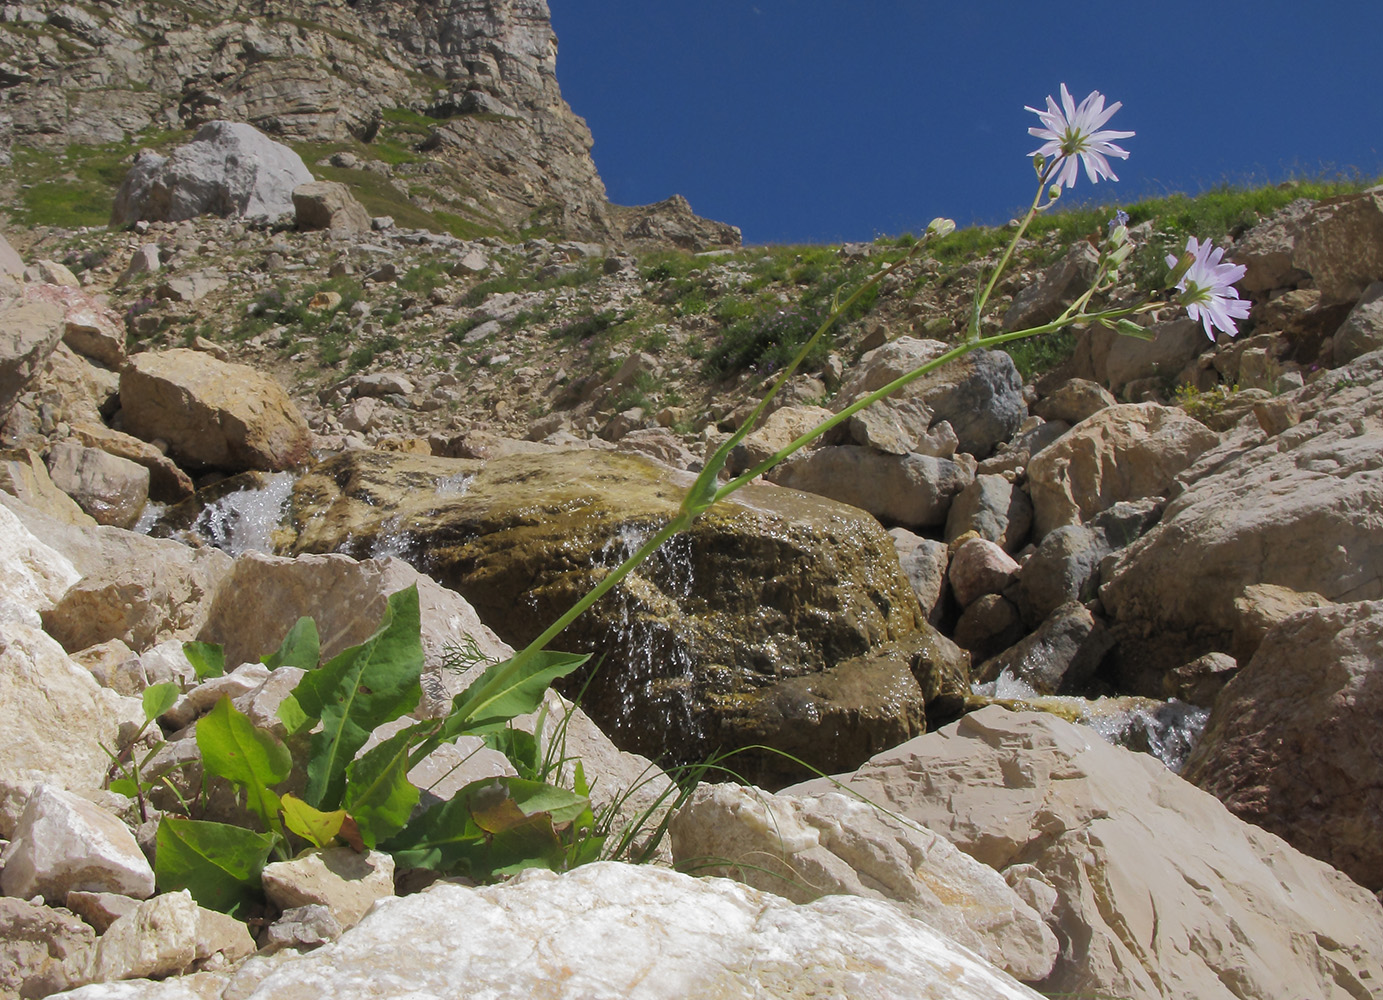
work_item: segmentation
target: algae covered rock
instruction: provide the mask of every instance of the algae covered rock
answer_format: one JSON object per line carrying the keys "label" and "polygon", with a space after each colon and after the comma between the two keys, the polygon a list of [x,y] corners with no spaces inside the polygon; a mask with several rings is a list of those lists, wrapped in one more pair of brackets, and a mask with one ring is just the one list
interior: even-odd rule
{"label": "algae covered rock", "polygon": [[[891,741],[922,726],[922,704],[944,690],[955,694],[965,683],[965,657],[927,626],[889,537],[876,521],[852,507],[789,490],[753,485],[707,513],[565,631],[553,646],[595,653],[597,665],[582,705],[624,748],[692,760],[733,741],[740,720],[764,716],[759,706],[766,698],[803,706],[793,725],[748,725],[754,742],[762,739],[812,762],[827,748],[819,720],[839,717],[865,757],[884,737],[867,733],[877,724]],[[297,484],[293,501],[296,553],[342,551],[360,557],[398,553],[468,599],[485,622],[512,645],[527,644],[675,514],[690,478],[637,456],[583,451],[545,455],[512,455],[485,463],[379,452],[355,452],[323,462]],[[887,666],[843,665],[897,640],[911,647]],[[885,689],[851,682],[850,675],[871,669],[889,674]],[[822,762],[837,769],[846,761],[833,755]]]}

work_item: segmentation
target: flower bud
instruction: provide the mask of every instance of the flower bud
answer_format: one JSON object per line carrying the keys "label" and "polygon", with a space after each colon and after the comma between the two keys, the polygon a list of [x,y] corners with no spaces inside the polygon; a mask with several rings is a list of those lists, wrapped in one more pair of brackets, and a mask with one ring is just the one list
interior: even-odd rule
{"label": "flower bud", "polygon": [[1035,171],[1039,177],[1043,174],[1046,161],[1046,158],[1040,154],[1033,154],[1033,164]]}
{"label": "flower bud", "polygon": [[1146,341],[1151,341],[1156,337],[1151,331],[1126,318],[1119,318],[1113,322],[1113,328],[1118,334]]}
{"label": "flower bud", "polygon": [[1048,194],[1049,203],[1053,202],[1059,198],[1062,192],[1062,187],[1060,183],[1051,185],[1049,189]]}
{"label": "flower bud", "polygon": [[1130,243],[1125,242],[1117,244],[1115,249],[1110,253],[1109,258],[1110,262],[1116,267],[1121,264],[1128,258],[1132,251],[1133,247]]}
{"label": "flower bud", "polygon": [[942,217],[936,217],[928,224],[926,232],[930,235],[938,237],[943,237],[953,232],[956,227],[954,220]]}
{"label": "flower bud", "polygon": [[1164,287],[1169,288],[1175,287],[1185,275],[1195,261],[1195,254],[1188,250],[1179,257],[1175,266],[1169,274]]}

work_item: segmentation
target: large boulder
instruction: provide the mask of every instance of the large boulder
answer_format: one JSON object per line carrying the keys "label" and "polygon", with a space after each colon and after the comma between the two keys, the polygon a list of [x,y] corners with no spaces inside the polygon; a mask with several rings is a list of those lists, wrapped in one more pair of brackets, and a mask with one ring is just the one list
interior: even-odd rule
{"label": "large boulder", "polygon": [[198,638],[224,645],[228,666],[257,661],[274,651],[300,617],[311,617],[317,625],[324,660],[368,638],[380,624],[390,595],[415,584],[419,588],[424,666],[422,715],[444,713],[463,680],[459,671],[447,669],[450,649],[472,639],[476,653],[492,659],[503,659],[512,652],[478,617],[470,605],[459,595],[439,585],[396,557],[359,561],[340,554],[306,555],[291,559],[250,551],[238,557],[218,586]]}
{"label": "large boulder", "polygon": [[1021,980],[1041,980],[1051,971],[1057,956],[1057,941],[1039,914],[1013,891],[999,873],[967,856],[938,834],[903,821],[880,808],[834,791],[815,796],[785,796],[732,784],[702,785],[674,817],[670,829],[675,859],[702,874],[727,877],[804,904],[828,895],[848,895],[891,901],[904,913],[934,927]]}
{"label": "large boulder", "polygon": [[1216,434],[1178,408],[1150,403],[1116,405],[1099,410],[1032,458],[1027,469],[1034,514],[1034,530],[1038,538],[1063,525],[1083,523],[1118,502],[1165,495],[1179,473],[1220,440]]}
{"label": "large boulder", "polygon": [[1188,762],[1185,777],[1221,799],[1236,815],[1275,833],[1304,852],[1332,864],[1372,890],[1383,890],[1383,845],[1376,834],[1383,823],[1383,757],[1372,751],[1383,737],[1383,602],[1368,601],[1305,610],[1292,615],[1267,634],[1253,657],[1226,686],[1215,703],[1207,728]]}
{"label": "large boulder", "polygon": [[1230,650],[1238,616],[1233,603],[1251,584],[1272,584],[1338,601],[1383,599],[1383,525],[1376,513],[1383,508],[1383,409],[1383,352],[1375,352],[1317,381],[1291,396],[1302,410],[1302,422],[1270,438],[1255,428],[1237,432],[1182,474],[1187,486],[1170,501],[1158,525],[1123,551],[1105,575],[1100,599],[1133,643],[1148,646],[1160,636],[1179,635],[1177,654],[1185,663],[1189,638],[1194,656],[1211,649]]}
{"label": "large boulder", "polygon": [[122,371],[120,385],[121,417],[125,431],[146,440],[167,440],[172,456],[185,466],[230,471],[260,470],[277,471],[305,464],[310,458],[311,434],[300,412],[277,381],[247,366],[220,361],[205,353],[184,348],[136,354]]}
{"label": "large boulder", "polygon": [[200,127],[193,140],[166,157],[147,151],[140,154],[116,194],[110,225],[123,228],[137,221],[180,221],[206,214],[241,217],[253,221],[270,222],[293,212],[292,190],[313,180],[312,174],[295,151],[272,140],[249,124],[214,120]]}
{"label": "large boulder", "polygon": [[75,500],[79,506],[99,523],[129,529],[136,524],[149,496],[150,472],[146,467],[99,449],[86,447],[74,440],[56,442],[49,451],[47,463],[52,482]]}
{"label": "large boulder", "polygon": [[[944,996],[951,1000],[1040,1000],[1038,995],[923,923],[901,915],[885,902],[832,896],[803,906],[725,879],[701,879],[653,867],[599,863],[562,874],[534,870],[502,885],[474,888],[442,883],[423,892],[377,906],[334,944],[301,957],[289,957],[270,972],[247,964],[217,995],[279,1000],[302,997],[306,987],[316,996],[367,995],[388,998],[439,996],[549,997],[558,1000],[603,997],[654,1000],[676,997],[735,1000],[745,997],[804,997],[828,993],[870,1000],[913,1000],[920,996]],[[65,995],[71,999],[170,1000],[192,996],[183,984],[138,983],[86,987]]]}
{"label": "large boulder", "polygon": [[[601,660],[582,704],[624,749],[698,760],[717,746],[730,746],[742,720],[774,718],[786,749],[808,760],[831,748],[818,732],[819,719],[850,715],[849,702],[824,711],[810,691],[813,676],[837,694],[858,692],[877,705],[878,693],[856,679],[872,670],[885,670],[900,684],[915,669],[921,690],[952,691],[962,682],[940,636],[928,627],[887,535],[873,519],[839,503],[775,487],[751,485],[707,513],[631,575],[616,592],[579,617],[554,643],[560,648],[596,652]],[[531,641],[675,513],[692,477],[633,455],[577,451],[534,456],[517,455],[481,462],[375,452],[350,453],[324,462],[297,483],[293,500],[294,552],[399,553],[466,598],[500,637],[517,646]],[[894,734],[900,718],[916,719],[916,689],[886,723]],[[858,660],[896,641],[889,665]],[[782,722],[782,710],[800,705],[793,724]]]}
{"label": "large boulder", "polygon": [[[1038,986],[1046,994],[1111,995],[1148,1000],[1177,996],[1211,1000],[1274,1000],[1290,996],[1338,999],[1383,996],[1383,907],[1374,895],[1334,869],[1297,851],[1275,835],[1235,818],[1218,800],[1177,777],[1152,757],[1115,747],[1050,714],[1013,713],[991,705],[946,728],[879,755],[843,780],[848,788],[948,838],[969,855],[1009,875],[1010,883],[1031,878],[1056,891],[1050,922],[1062,948],[1055,968]],[[820,794],[835,787],[822,778],[786,791],[790,794]]]}
{"label": "large boulder", "polygon": [[57,595],[52,606],[43,608],[45,629],[71,652],[118,638],[138,653],[166,639],[192,639],[205,621],[214,587],[232,563],[226,554],[210,547],[191,548],[170,540],[151,538],[114,527],[76,525],[46,515],[2,493],[0,504],[8,508],[35,537],[70,560],[80,578]]}

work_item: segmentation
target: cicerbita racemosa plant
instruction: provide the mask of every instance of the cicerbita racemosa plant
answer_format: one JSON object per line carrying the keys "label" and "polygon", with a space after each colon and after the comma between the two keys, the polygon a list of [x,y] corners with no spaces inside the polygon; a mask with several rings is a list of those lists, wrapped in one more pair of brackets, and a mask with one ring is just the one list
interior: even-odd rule
{"label": "cicerbita racemosa plant", "polygon": [[[1102,177],[1117,181],[1106,157],[1128,158],[1128,152],[1111,142],[1136,133],[1102,129],[1122,104],[1105,105],[1103,95],[1095,90],[1077,107],[1063,83],[1061,106],[1049,95],[1046,112],[1028,107],[1041,118],[1043,128],[1030,128],[1031,134],[1048,141],[1031,154],[1039,185],[1033,203],[1016,228],[993,273],[975,297],[966,337],[956,347],[844,408],[737,478],[722,483],[720,477],[731,452],[763,420],[772,400],[797,371],[816,343],[862,295],[916,256],[925,246],[955,229],[949,219],[935,219],[905,257],[881,269],[850,296],[839,302],[735,433],[716,449],[682,500],[678,514],[529,645],[493,672],[493,685],[510,684],[531,670],[538,655],[574,620],[676,534],[689,528],[698,515],[868,406],[967,353],[1054,332],[1079,324],[1100,323],[1124,335],[1151,340],[1151,335],[1129,317],[1166,305],[1166,298],[1089,310],[1096,296],[1105,296],[1118,286],[1121,266],[1133,250],[1126,224],[1129,216],[1119,211],[1101,245],[1097,273],[1089,288],[1051,322],[1017,331],[981,337],[981,322],[988,300],[1034,216],[1055,204],[1063,188],[1073,186],[1081,163],[1093,183]],[[1232,320],[1240,308],[1227,289],[1226,272],[1195,270],[1195,255],[1181,259],[1166,288],[1183,281],[1181,303],[1196,307],[1196,317],[1233,335],[1237,331]],[[1204,259],[1216,266],[1223,251],[1206,249]]]}
{"label": "cicerbita racemosa plant", "polygon": [[[1215,341],[1214,327],[1234,337],[1237,333],[1237,320],[1246,318],[1249,312],[1249,304],[1239,298],[1238,291],[1232,286],[1246,274],[1246,266],[1221,263],[1225,249],[1215,247],[1208,241],[1201,243],[1191,236],[1183,258],[1168,254],[1166,261],[1174,276],[1181,276],[1174,286],[1182,293],[1177,300],[1186,307],[1191,318],[1200,320],[1210,341]],[[1182,263],[1189,256],[1189,264]]]}

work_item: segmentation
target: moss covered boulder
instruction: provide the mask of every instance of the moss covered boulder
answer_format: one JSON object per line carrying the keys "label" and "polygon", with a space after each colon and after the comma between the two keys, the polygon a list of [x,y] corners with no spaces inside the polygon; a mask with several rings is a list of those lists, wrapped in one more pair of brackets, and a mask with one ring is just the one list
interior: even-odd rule
{"label": "moss covered boulder", "polygon": [[[706,514],[570,627],[553,646],[595,653],[598,664],[582,704],[624,748],[691,761],[717,749],[764,741],[828,770],[838,770],[923,728],[925,706],[957,705],[968,683],[966,656],[927,625],[887,535],[874,519],[850,506],[780,488],[754,485]],[[481,462],[379,452],[353,452],[324,462],[298,483],[293,500],[294,552],[343,551],[358,557],[397,553],[466,597],[487,624],[514,646],[527,643],[675,514],[690,477],[636,456],[577,451],[543,456],[517,455]],[[750,769],[773,782],[780,766],[762,761]]]}

